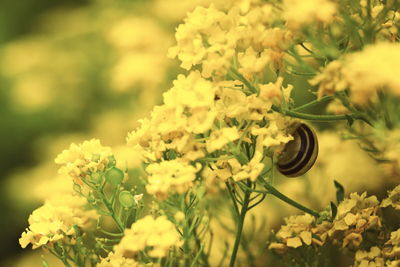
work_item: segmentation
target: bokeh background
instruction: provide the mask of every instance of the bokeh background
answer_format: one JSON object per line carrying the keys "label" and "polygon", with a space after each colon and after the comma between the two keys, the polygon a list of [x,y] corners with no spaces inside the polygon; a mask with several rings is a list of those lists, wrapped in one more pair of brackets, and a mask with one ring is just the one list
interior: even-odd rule
{"label": "bokeh background", "polygon": [[[0,226],[0,266],[40,266],[40,251],[22,250],[17,240],[26,227],[29,214],[42,204],[43,194],[40,188],[52,183],[57,175],[57,167],[54,162],[54,157],[72,142],[77,143],[90,138],[100,138],[103,144],[123,152],[127,132],[135,128],[138,119],[145,117],[154,105],[161,102],[162,92],[170,88],[172,81],[181,70],[178,62],[167,58],[167,50],[174,42],[174,29],[183,19],[186,13],[198,5],[208,6],[212,2],[223,9],[227,2],[223,0],[147,0],[92,1],[88,0],[26,0],[22,1],[2,0],[0,4]],[[330,132],[328,125],[320,124],[317,128],[326,130],[319,134],[321,150],[316,166],[307,176],[301,179],[284,179],[276,181],[280,189],[290,196],[317,209],[323,209],[334,197],[333,179],[340,181],[348,191],[374,190],[377,184],[382,183],[381,172],[373,161],[353,141],[342,142],[338,134]],[[267,229],[278,227],[284,215],[299,213],[278,200],[270,198],[267,205],[261,206],[254,212],[267,216]],[[306,80],[291,78],[295,88],[293,95],[298,106],[314,97]],[[383,194],[385,190],[381,188],[378,194]],[[53,266],[60,265],[56,261]]]}

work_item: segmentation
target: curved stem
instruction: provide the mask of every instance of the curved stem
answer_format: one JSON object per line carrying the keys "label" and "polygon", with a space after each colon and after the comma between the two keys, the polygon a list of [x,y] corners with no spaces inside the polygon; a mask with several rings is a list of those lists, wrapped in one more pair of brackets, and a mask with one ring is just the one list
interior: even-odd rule
{"label": "curved stem", "polygon": [[314,106],[321,103],[328,101],[334,98],[334,96],[324,96],[319,99],[316,99],[310,102],[298,107],[294,108],[293,111],[297,111]]}
{"label": "curved stem", "polygon": [[267,182],[266,181],[263,185],[268,191],[252,189],[248,187],[243,184],[239,184],[239,186],[244,186],[248,190],[252,192],[260,193],[265,194],[271,194],[285,202],[307,213],[316,217],[320,217],[319,216],[318,212],[315,211],[306,207],[295,201],[286,196],[280,192],[274,187]]}
{"label": "curved stem", "polygon": [[258,91],[258,89],[250,82],[241,74],[235,69],[233,68],[231,68],[230,71],[233,77],[234,78],[242,82],[243,82],[244,85],[246,85],[246,87],[250,89],[252,93],[257,93]]}
{"label": "curved stem", "polygon": [[292,117],[313,121],[333,121],[348,120],[349,118],[365,120],[360,115],[352,113],[348,114],[338,115],[318,115],[302,113],[290,110],[283,109],[277,106],[273,105],[272,105],[271,109],[284,115],[288,115]]}

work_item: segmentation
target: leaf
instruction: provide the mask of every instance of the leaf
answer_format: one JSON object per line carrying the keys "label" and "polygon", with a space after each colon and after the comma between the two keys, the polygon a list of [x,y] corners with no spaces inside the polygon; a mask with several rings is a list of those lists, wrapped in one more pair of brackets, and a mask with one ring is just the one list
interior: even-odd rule
{"label": "leaf", "polygon": [[331,214],[333,220],[336,216],[337,214],[337,207],[331,200],[330,204],[331,210]]}
{"label": "leaf", "polygon": [[338,181],[334,180],[334,184],[336,188],[336,199],[338,205],[342,200],[343,202],[344,196],[344,188]]}

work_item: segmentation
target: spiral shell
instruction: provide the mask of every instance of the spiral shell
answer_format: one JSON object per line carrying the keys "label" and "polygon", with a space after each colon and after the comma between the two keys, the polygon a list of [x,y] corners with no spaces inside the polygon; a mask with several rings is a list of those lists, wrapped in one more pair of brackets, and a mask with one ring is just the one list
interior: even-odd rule
{"label": "spiral shell", "polygon": [[279,172],[284,175],[288,177],[296,177],[302,175],[308,171],[314,164],[317,158],[318,152],[318,142],[317,137],[315,131],[304,123],[300,123],[295,126],[292,134],[294,139],[290,141],[286,144],[282,153],[278,158],[277,167]]}

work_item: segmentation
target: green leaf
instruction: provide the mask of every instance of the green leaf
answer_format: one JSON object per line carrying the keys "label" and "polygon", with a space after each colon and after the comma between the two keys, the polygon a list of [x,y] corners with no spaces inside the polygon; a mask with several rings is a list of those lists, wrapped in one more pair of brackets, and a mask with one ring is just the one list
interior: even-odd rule
{"label": "green leaf", "polygon": [[336,188],[336,199],[338,205],[342,200],[343,202],[344,196],[344,188],[338,181],[334,180],[334,184]]}

